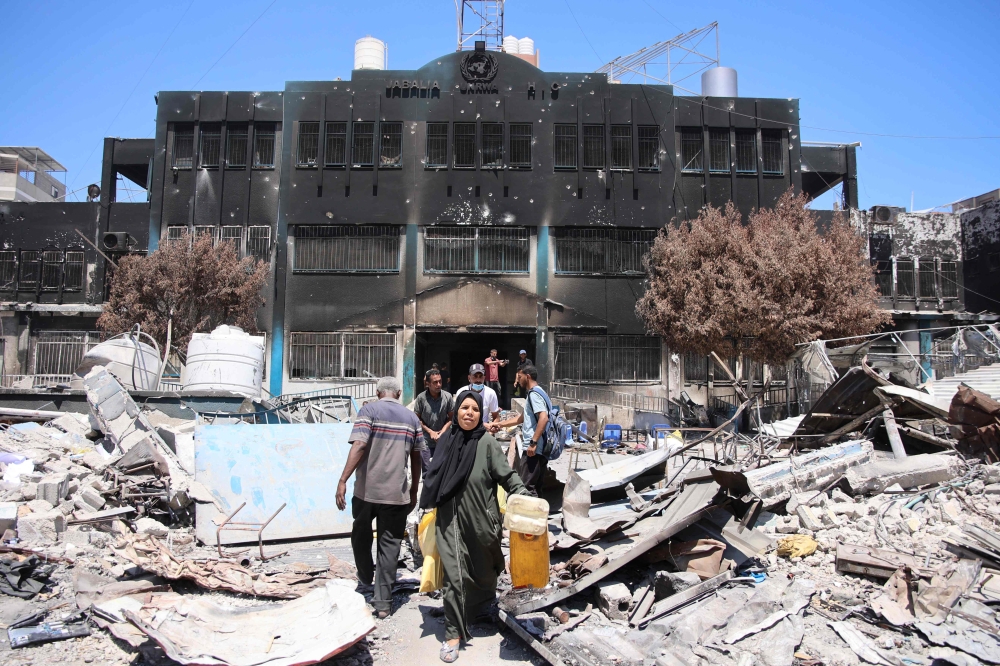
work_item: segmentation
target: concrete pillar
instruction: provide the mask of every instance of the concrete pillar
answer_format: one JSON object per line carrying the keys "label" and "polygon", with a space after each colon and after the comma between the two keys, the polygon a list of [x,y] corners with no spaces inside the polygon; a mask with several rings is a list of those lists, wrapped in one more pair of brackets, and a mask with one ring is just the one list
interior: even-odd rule
{"label": "concrete pillar", "polygon": [[[920,322],[913,320],[905,320],[900,323],[900,331],[899,336],[903,343],[905,349],[900,349],[900,353],[905,354],[909,351],[912,356],[919,359],[920,349],[920,335],[917,329]],[[909,380],[915,383],[921,383],[922,373],[920,369],[915,369],[910,375]],[[910,360],[907,356],[905,360]]]}

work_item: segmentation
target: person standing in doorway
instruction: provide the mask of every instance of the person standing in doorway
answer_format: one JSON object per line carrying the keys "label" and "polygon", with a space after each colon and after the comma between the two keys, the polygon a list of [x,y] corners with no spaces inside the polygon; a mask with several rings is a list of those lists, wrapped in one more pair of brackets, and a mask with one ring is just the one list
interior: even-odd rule
{"label": "person standing in doorway", "polygon": [[486,427],[490,433],[496,433],[499,429],[521,424],[521,456],[518,473],[530,495],[537,497],[541,491],[548,462],[545,452],[547,444],[545,434],[549,418],[550,399],[537,381],[538,374],[535,366],[529,365],[519,370],[515,379],[527,397],[524,414],[519,413],[508,419],[491,423]]}
{"label": "person standing in doorway", "polygon": [[[352,548],[361,586],[374,586],[373,607],[381,620],[391,612],[392,586],[395,582],[401,541],[405,532],[407,514],[415,507],[421,470],[421,452],[425,447],[421,424],[416,415],[400,403],[401,385],[395,377],[383,377],[378,380],[376,387],[378,400],[368,403],[358,412],[350,438],[351,448],[336,491],[336,504],[341,511],[346,509],[347,480],[355,473],[354,495],[351,502],[354,522],[351,538]],[[377,537],[377,563],[372,562],[373,520]],[[410,478],[406,476],[409,462]]]}
{"label": "person standing in doorway", "polygon": [[487,386],[493,390],[499,398],[502,393],[502,388],[499,381],[499,368],[507,365],[509,361],[497,359],[497,349],[491,349],[489,357],[485,359],[485,364],[487,372]]}
{"label": "person standing in doorway", "polygon": [[418,395],[413,406],[413,410],[422,425],[423,435],[427,446],[421,454],[423,459],[424,470],[428,469],[430,462],[440,438],[450,427],[454,411],[454,400],[452,395],[442,388],[442,376],[439,370],[432,368],[425,373],[425,382],[426,390]]}
{"label": "person standing in doorway", "polygon": [[483,405],[483,420],[485,424],[500,418],[500,411],[497,393],[485,383],[485,369],[483,365],[477,363],[470,366],[468,378],[469,384],[458,389],[455,393],[455,396],[467,390],[472,391],[480,395]]}
{"label": "person standing in doorway", "polygon": [[[516,372],[520,373],[524,367],[534,365],[533,361],[527,357],[527,352],[523,348],[519,353],[519,357],[516,368]],[[525,397],[525,396],[515,377],[514,388],[514,393],[515,397]]]}
{"label": "person standing in doorway", "polygon": [[450,384],[451,378],[451,373],[449,367],[447,363],[442,363],[440,367],[440,371],[442,382],[442,389],[446,391],[451,392],[451,388]]}

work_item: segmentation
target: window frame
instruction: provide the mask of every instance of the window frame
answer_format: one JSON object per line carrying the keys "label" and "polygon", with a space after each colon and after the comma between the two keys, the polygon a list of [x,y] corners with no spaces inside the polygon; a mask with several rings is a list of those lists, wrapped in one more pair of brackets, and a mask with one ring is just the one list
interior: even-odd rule
{"label": "window frame", "polygon": [[[677,129],[678,139],[678,145],[680,149],[681,174],[703,175],[705,171],[704,138],[703,129],[699,127],[681,127]],[[687,149],[692,146],[697,146],[697,151],[688,159]],[[694,167],[687,166],[693,163],[697,160],[698,165]]]}
{"label": "window frame", "polygon": [[[18,259],[18,291],[36,291],[41,283],[41,252],[33,250],[21,250]],[[26,277],[26,270],[30,270],[33,274],[33,277]]]}
{"label": "window frame", "polygon": [[[193,122],[173,125],[173,135],[171,143],[171,168],[177,170],[189,170],[193,168],[194,162],[194,127]],[[186,148],[187,156],[182,158],[177,157],[182,147]],[[188,143],[185,147],[182,142]]]}
{"label": "window frame", "polygon": [[[784,130],[768,128],[763,128],[760,130],[761,140],[761,170],[763,175],[769,177],[783,177],[786,172],[786,162],[783,148],[784,136]],[[769,149],[775,150],[780,164],[780,170],[768,169]]]}
{"label": "window frame", "polygon": [[[373,121],[354,121],[352,127],[351,168],[361,170],[374,168],[375,152],[376,123]],[[365,137],[369,137],[368,156],[366,161],[358,159],[360,152],[364,151],[365,146],[359,144]],[[366,129],[370,127],[370,131],[359,131],[359,129]]]}
{"label": "window frame", "polygon": [[[505,138],[504,123],[500,122],[482,122],[480,130],[482,151],[480,168],[486,170],[495,170],[503,168],[505,159],[504,148]],[[487,159],[489,149],[496,152],[492,159]],[[499,133],[487,133],[487,127],[491,130],[499,129]],[[489,143],[495,144],[490,147]]]}
{"label": "window frame", "polygon": [[[234,123],[227,125],[226,132],[226,161],[225,165],[227,169],[244,169],[248,166],[251,146],[250,141],[249,125],[246,123]],[[242,149],[243,157],[242,162],[238,163],[232,160],[234,153],[239,151],[239,147],[233,142],[242,139],[243,144]]]}
{"label": "window frame", "polygon": [[[82,291],[86,283],[86,267],[87,265],[85,249],[80,246],[72,246],[65,249],[64,254],[63,283],[63,291],[72,292]],[[70,275],[70,266],[74,266],[74,271],[79,271],[79,284],[69,284],[68,279]],[[71,259],[70,254],[75,256]],[[79,258],[77,261],[77,254]]]}
{"label": "window frame", "polygon": [[65,259],[65,253],[61,249],[49,247],[40,252],[40,262],[41,266],[40,275],[40,290],[44,292],[57,292],[62,288],[64,275],[63,270],[63,266]]}
{"label": "window frame", "polygon": [[[507,165],[509,169],[530,170],[532,167],[533,123],[508,123],[508,158]],[[527,161],[514,161],[514,156],[519,156],[515,148],[515,141],[522,142],[526,141],[527,155]],[[518,134],[515,138],[515,126],[519,131],[526,127],[528,131],[526,136]],[[525,146],[519,146],[519,150]]]}
{"label": "window frame", "polygon": [[[553,169],[559,171],[578,171],[580,161],[579,150],[579,130],[576,124],[561,123],[557,124],[553,124]],[[572,155],[572,164],[560,164],[560,143],[566,144],[562,146],[564,149],[571,145],[572,150],[566,150],[564,156]],[[565,131],[564,135],[560,136],[560,130]]]}
{"label": "window frame", "polygon": [[[895,260],[895,294],[897,299],[916,299],[916,280],[914,260],[910,257],[897,257]],[[905,281],[907,274],[909,281],[908,285]]]}
{"label": "window frame", "polygon": [[[347,121],[325,121],[325,135],[323,139],[325,148],[324,153],[324,168],[346,168],[347,164],[347,147],[348,125]],[[336,153],[335,146],[331,144],[339,139],[340,143],[339,160],[334,160],[330,158]],[[342,131],[333,131],[340,128],[336,127],[341,125]]]}
{"label": "window frame", "polygon": [[[291,260],[292,272],[300,274],[399,274],[401,270],[401,258],[403,227],[398,225],[374,224],[368,225],[295,225],[293,229],[294,245]],[[379,265],[376,261],[365,267],[335,266],[337,260],[350,259],[352,252],[367,251],[371,257],[378,254],[383,258],[393,260]],[[327,266],[315,264],[300,268],[302,259],[324,259],[323,254],[334,260]],[[360,246],[366,241],[371,241],[373,247],[367,250]],[[308,244],[318,246],[313,248],[307,248]]]}
{"label": "window frame", "polygon": [[[395,373],[397,360],[397,342],[395,333],[362,333],[334,331],[310,332],[289,332],[287,361],[289,377],[297,381],[323,381],[359,378],[366,370],[377,377]],[[320,373],[308,374],[309,364],[317,368],[322,364],[336,371],[328,374]],[[357,359],[369,356],[368,361],[377,361],[368,368],[357,367]],[[326,349],[325,354],[320,354],[320,349]]]}
{"label": "window frame", "polygon": [[731,174],[732,170],[731,157],[730,132],[728,128],[709,128],[709,174]]}
{"label": "window frame", "polygon": [[[452,157],[452,168],[459,170],[472,170],[476,169],[477,163],[476,157],[478,150],[478,140],[477,123],[473,122],[453,122]],[[459,151],[468,149],[471,161],[459,163]],[[471,146],[467,145],[468,141],[471,136]],[[470,128],[472,132],[467,132]],[[459,132],[461,127],[462,133]],[[463,158],[467,156],[462,155]]]}
{"label": "window frame", "polygon": [[315,169],[319,167],[319,152],[321,137],[321,123],[317,121],[299,121],[297,125],[295,163],[296,168]]}
{"label": "window frame", "polygon": [[[554,376],[556,381],[598,385],[645,385],[656,384],[662,381],[662,340],[658,337],[639,335],[594,335],[565,333],[556,335],[554,343],[555,359]],[[628,366],[632,366],[632,377],[625,376]],[[569,376],[574,369],[577,376]]]}
{"label": "window frame", "polygon": [[[277,147],[279,130],[276,122],[263,122],[254,124],[252,162],[252,168],[255,170],[272,170],[276,168],[278,147]],[[270,162],[261,159],[261,148],[265,147],[268,141],[270,137]]]}
{"label": "window frame", "polygon": [[9,292],[13,292],[17,290],[19,275],[19,252],[15,250],[0,250],[0,291]]}
{"label": "window frame", "polygon": [[[758,172],[757,145],[757,133],[756,129],[737,128],[735,131],[735,148],[736,152],[734,161],[737,175],[752,175],[756,176]],[[746,138],[749,137],[750,154],[749,158],[752,168],[744,168],[745,164],[741,167],[741,148],[746,148],[747,145]],[[741,146],[741,137],[743,141]]]}
{"label": "window frame", "polygon": [[[428,274],[476,275],[489,274],[529,274],[531,270],[531,230],[527,227],[489,227],[456,225],[443,225],[424,227],[423,257],[423,273]],[[498,247],[502,249],[505,244],[511,247],[510,258],[504,252],[500,263],[517,264],[515,268],[482,267],[493,261],[498,257],[490,254]],[[450,265],[441,269],[430,266],[437,258]],[[460,263],[462,259],[471,260],[471,266],[453,267],[454,263]],[[466,256],[455,259],[455,252],[465,252]]]}
{"label": "window frame", "polygon": [[[659,230],[646,228],[603,228],[581,227],[554,227],[555,263],[554,274],[558,276],[589,276],[638,278],[647,274],[641,260],[651,249]],[[588,259],[599,258],[604,264],[596,270],[587,270],[584,265],[588,263]]]}
{"label": "window frame", "polygon": [[[209,124],[202,124],[199,133],[199,168],[204,169],[217,169],[221,167],[222,151],[222,127],[220,123],[213,123]],[[210,157],[214,154],[214,162],[210,162],[206,161],[206,156]]]}
{"label": "window frame", "polygon": [[[438,170],[447,169],[449,165],[449,148],[448,144],[449,134],[449,122],[426,122],[425,151],[425,160],[424,165],[426,169]],[[445,129],[443,133],[437,133],[441,128]],[[436,143],[443,140],[443,146]],[[432,128],[436,131],[432,134]],[[435,142],[432,147],[432,140]],[[432,160],[433,156],[437,160]],[[436,152],[440,149],[440,153]]]}
{"label": "window frame", "polygon": [[939,281],[940,296],[942,300],[957,300],[960,296],[961,286],[959,280],[959,266],[957,261],[950,259],[942,259],[939,264],[940,282]]}
{"label": "window frame", "polygon": [[[607,138],[604,124],[583,124],[583,170],[596,171],[607,169],[608,163],[607,146],[606,144]],[[589,158],[593,156],[589,153],[596,148],[600,155],[599,161],[590,162]]]}
{"label": "window frame", "polygon": [[[387,170],[396,169],[401,169],[403,165],[402,161],[403,145],[403,123],[400,121],[391,121],[379,123],[379,153],[378,168]],[[395,137],[396,145],[391,144],[393,137]],[[396,153],[394,161],[391,155],[394,151]],[[393,133],[392,129],[399,130]],[[387,159],[387,152],[389,156]]]}
{"label": "window frame", "polygon": [[[613,124],[611,127],[611,144],[610,167],[612,171],[617,171],[624,172],[633,170],[632,149],[632,126],[629,124]],[[623,163],[617,159],[621,148],[624,148],[624,154],[626,158]]]}
{"label": "window frame", "polygon": [[[661,168],[659,159],[661,150],[660,129],[659,125],[639,125],[637,129],[637,137],[638,153],[636,162],[638,171],[643,172],[659,172]],[[652,143],[653,166],[644,166],[643,159],[644,146],[647,151],[650,147],[649,143]],[[643,132],[651,134],[651,136],[643,136]]]}

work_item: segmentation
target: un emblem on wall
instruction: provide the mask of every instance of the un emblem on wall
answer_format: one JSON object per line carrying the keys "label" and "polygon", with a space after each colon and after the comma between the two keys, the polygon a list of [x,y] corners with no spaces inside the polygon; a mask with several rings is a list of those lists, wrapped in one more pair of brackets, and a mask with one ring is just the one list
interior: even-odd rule
{"label": "un emblem on wall", "polygon": [[497,60],[493,54],[485,52],[478,51],[476,52],[471,52],[462,59],[460,67],[461,73],[464,79],[471,83],[487,83],[493,80],[497,73],[498,68],[498,64]]}

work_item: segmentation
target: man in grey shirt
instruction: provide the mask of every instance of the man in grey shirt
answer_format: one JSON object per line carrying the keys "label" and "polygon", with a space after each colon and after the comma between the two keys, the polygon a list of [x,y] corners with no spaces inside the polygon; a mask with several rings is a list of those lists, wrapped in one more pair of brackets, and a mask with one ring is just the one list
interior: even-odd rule
{"label": "man in grey shirt", "polygon": [[442,380],[441,371],[433,368],[425,373],[424,379],[426,390],[418,395],[413,405],[413,409],[422,425],[424,439],[428,448],[421,452],[424,469],[427,469],[439,438],[449,429],[454,411],[454,398],[450,393],[442,389]]}

